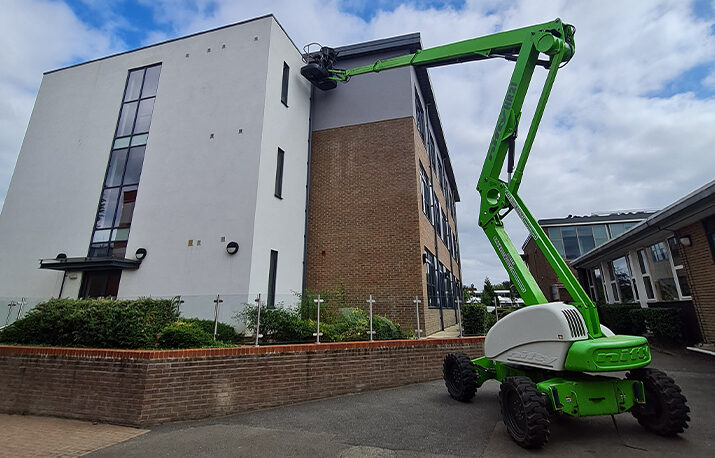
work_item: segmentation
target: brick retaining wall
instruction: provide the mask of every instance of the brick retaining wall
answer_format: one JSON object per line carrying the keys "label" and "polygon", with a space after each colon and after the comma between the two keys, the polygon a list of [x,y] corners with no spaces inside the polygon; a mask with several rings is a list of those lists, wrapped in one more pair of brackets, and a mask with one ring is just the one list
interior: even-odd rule
{"label": "brick retaining wall", "polygon": [[443,356],[450,352],[461,351],[474,358],[483,355],[483,337],[459,339],[441,339],[313,344],[167,351],[119,350],[0,346],[0,413],[47,415],[140,426],[229,414],[296,403],[339,395],[440,379]]}

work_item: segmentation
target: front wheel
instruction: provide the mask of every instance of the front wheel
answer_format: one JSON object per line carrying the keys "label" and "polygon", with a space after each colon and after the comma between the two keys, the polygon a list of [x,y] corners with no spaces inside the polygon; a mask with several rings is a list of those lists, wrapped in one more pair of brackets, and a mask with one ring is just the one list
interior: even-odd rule
{"label": "front wheel", "polygon": [[632,407],[631,413],[643,427],[660,435],[671,436],[681,433],[687,428],[690,418],[688,414],[690,410],[687,405],[687,401],[680,388],[672,379],[660,370],[647,368],[635,370],[626,375],[628,379],[641,381],[644,386],[645,404],[637,404]]}
{"label": "front wheel", "polygon": [[548,441],[550,434],[549,429],[550,421],[545,397],[538,391],[534,382],[527,377],[519,376],[505,378],[501,385],[499,397],[503,419],[508,432],[512,439],[520,446],[526,448],[540,448]]}
{"label": "front wheel", "polygon": [[476,392],[476,374],[474,366],[468,356],[463,353],[450,353],[445,357],[443,365],[443,374],[446,386],[451,397],[462,402],[468,402],[473,398]]}

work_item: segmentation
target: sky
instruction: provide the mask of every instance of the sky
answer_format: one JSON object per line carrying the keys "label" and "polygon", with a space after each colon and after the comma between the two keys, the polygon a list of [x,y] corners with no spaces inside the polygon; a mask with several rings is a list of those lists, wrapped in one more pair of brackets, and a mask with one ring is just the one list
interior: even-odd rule
{"label": "sky", "polygon": [[[636,209],[660,209],[715,178],[715,0],[546,1],[312,0],[2,0],[0,19],[0,207],[4,201],[43,72],[251,18],[272,12],[298,47],[316,41],[332,47],[419,31],[425,48],[561,18],[576,27],[576,55],[559,73],[524,174],[520,195],[537,219]],[[477,223],[479,197],[475,187],[514,64],[496,59],[429,70],[461,200],[456,206],[464,284],[481,286],[486,276],[496,283],[509,278]],[[521,126],[528,126],[546,72],[538,68],[525,103]],[[504,224],[518,248],[528,235],[516,215],[510,215]]]}

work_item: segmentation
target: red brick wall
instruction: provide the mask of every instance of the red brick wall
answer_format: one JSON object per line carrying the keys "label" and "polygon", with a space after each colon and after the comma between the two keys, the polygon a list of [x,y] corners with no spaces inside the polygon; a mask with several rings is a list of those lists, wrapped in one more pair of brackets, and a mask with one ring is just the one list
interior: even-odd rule
{"label": "red brick wall", "polygon": [[[534,240],[531,237],[524,248],[524,255],[526,255],[526,260],[530,272],[536,281],[542,292],[549,301],[554,301],[558,300],[552,295],[552,285],[556,284],[559,285],[559,300],[565,302],[571,302],[572,298],[539,248]],[[571,269],[574,275],[578,275],[572,267]]]}
{"label": "red brick wall", "polygon": [[442,359],[446,353],[461,351],[473,358],[483,355],[483,338],[464,338],[322,344],[169,351],[115,351],[88,349],[64,349],[41,347],[0,347],[0,412],[58,416],[138,426],[230,414],[353,393],[433,380],[441,377]]}
{"label": "red brick wall", "polygon": [[[428,157],[412,117],[402,118],[323,130],[314,132],[312,139],[306,270],[306,288],[313,292],[335,289],[342,281],[351,304],[365,309],[367,296],[371,294],[376,298],[375,312],[388,317],[407,330],[416,330],[416,307],[412,301],[417,295],[420,299],[420,326],[428,335],[441,329],[438,310],[427,308],[426,283],[422,254],[426,245],[432,253],[439,252],[440,261],[460,275],[456,260],[451,260],[444,242],[439,241],[435,251],[434,230],[422,212],[419,167],[420,160],[429,171]],[[444,310],[445,327],[456,323],[455,310]],[[444,209],[447,205],[438,185],[437,194]],[[450,218],[452,229],[456,231],[454,221]]]}
{"label": "red brick wall", "polygon": [[688,235],[692,243],[690,247],[686,247],[681,244],[679,246],[691,291],[693,301],[701,326],[701,330],[706,341],[715,343],[715,266],[706,235],[702,222],[698,222],[677,231],[678,238]]}

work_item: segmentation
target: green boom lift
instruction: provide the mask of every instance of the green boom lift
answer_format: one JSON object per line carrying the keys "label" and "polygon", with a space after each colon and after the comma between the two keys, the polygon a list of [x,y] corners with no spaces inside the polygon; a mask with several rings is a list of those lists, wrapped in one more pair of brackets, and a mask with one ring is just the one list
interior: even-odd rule
{"label": "green boom lift", "polygon": [[[558,20],[440,46],[346,70],[333,68],[337,55],[332,48],[322,47],[318,52],[306,54],[306,64],[301,70],[302,75],[321,90],[330,90],[354,76],[408,66],[434,67],[500,57],[516,63],[477,185],[481,201],[478,221],[525,302],[529,306],[511,313],[492,327],[485,339],[485,356],[472,360],[460,353],[447,355],[444,362],[444,376],[450,396],[460,401],[470,401],[483,383],[491,379],[501,382],[499,397],[504,422],[512,439],[525,448],[540,447],[549,439],[550,416],[560,414],[577,417],[631,412],[645,428],[662,435],[674,435],[684,431],[690,420],[685,398],[673,380],[661,371],[645,367],[652,361],[645,337],[616,335],[600,324],[597,309],[519,196],[518,191],[533,142],[558,70],[570,61],[575,51],[574,27]],[[504,229],[503,219],[512,209],[516,212],[574,300],[571,304],[547,301]],[[529,130],[515,167],[515,141],[523,103],[536,66],[544,67],[548,72]],[[506,159],[508,181],[499,179]],[[607,372],[629,371],[624,379]]]}

